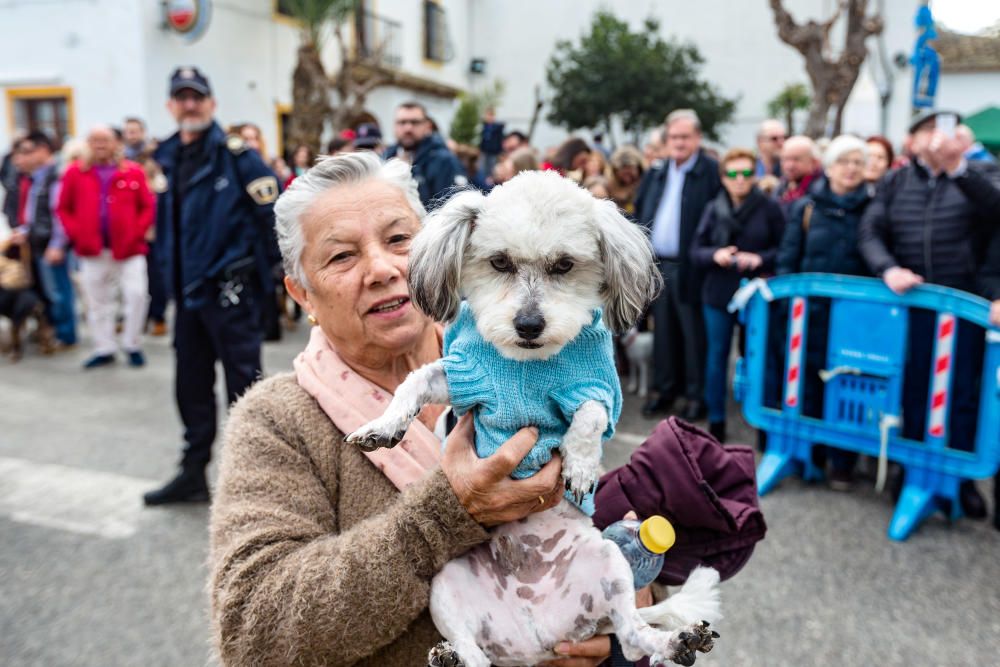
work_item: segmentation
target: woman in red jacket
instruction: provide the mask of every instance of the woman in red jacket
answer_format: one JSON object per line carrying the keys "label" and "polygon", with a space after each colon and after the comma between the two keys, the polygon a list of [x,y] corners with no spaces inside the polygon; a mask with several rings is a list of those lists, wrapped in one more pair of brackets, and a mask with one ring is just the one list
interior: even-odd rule
{"label": "woman in red jacket", "polygon": [[115,323],[117,292],[120,287],[125,318],[121,344],[131,366],[143,366],[145,362],[141,349],[141,342],[148,306],[146,255],[149,250],[144,237],[155,217],[155,200],[148,187],[142,166],[121,158],[119,140],[108,126],[96,126],[87,136],[89,156],[70,165],[63,177],[58,208],[59,216],[80,260],[82,289],[87,303],[87,320],[94,342],[94,354],[83,366],[87,369],[113,364],[116,350]]}

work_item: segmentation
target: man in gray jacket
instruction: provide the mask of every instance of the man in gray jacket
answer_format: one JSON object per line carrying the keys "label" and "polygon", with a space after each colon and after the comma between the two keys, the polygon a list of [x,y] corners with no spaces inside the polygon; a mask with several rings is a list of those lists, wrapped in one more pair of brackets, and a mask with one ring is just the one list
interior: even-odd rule
{"label": "man in gray jacket", "polygon": [[[986,270],[984,254],[987,240],[1000,221],[1000,171],[983,163],[969,164],[963,156],[963,143],[951,133],[937,128],[938,117],[947,112],[930,111],[915,118],[910,128],[913,162],[886,177],[864,215],[859,228],[859,248],[871,270],[899,295],[925,282],[977,293],[982,283],[982,275]],[[948,445],[958,450],[971,451],[974,446],[979,381],[984,349],[984,331],[960,319],[956,334],[956,348]],[[913,309],[910,314],[910,337],[903,400],[903,437],[923,441],[935,321],[934,313]],[[985,503],[970,479],[962,484],[961,497],[964,513],[973,518],[986,517]],[[951,114],[951,128],[958,122],[957,114]]]}

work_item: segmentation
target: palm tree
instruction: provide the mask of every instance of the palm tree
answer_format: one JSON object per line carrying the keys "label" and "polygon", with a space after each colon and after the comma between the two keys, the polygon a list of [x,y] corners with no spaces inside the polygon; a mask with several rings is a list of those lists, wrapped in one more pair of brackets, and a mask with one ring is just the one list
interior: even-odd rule
{"label": "palm tree", "polygon": [[290,133],[292,145],[306,144],[318,153],[324,128],[333,113],[330,103],[330,80],[321,58],[328,25],[336,26],[337,36],[340,40],[339,27],[358,6],[358,0],[282,0],[282,5],[301,27],[297,61],[292,80],[292,96],[293,104]]}

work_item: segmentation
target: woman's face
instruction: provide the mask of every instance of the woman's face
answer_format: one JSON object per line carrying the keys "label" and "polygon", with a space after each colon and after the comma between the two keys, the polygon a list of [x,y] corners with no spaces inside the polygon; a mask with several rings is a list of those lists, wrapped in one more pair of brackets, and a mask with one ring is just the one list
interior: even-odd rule
{"label": "woman's face", "polygon": [[597,150],[590,153],[585,166],[584,173],[584,177],[598,176],[603,175],[605,164],[603,156]]}
{"label": "woman's face", "polygon": [[303,296],[302,305],[315,319],[333,345],[348,358],[407,352],[418,340],[431,321],[415,309],[409,299],[407,281],[408,254],[412,238],[420,228],[420,222],[399,188],[374,179],[362,183],[335,187],[324,193],[308,208],[301,221],[304,240],[302,267],[311,287],[303,293],[295,289],[292,296]]}
{"label": "woman's face", "polygon": [[293,156],[294,166],[306,169],[310,168],[309,160],[310,156],[308,147],[300,146],[295,152]]}
{"label": "woman's face", "polygon": [[626,186],[632,185],[639,180],[640,174],[638,166],[633,165],[624,165],[615,170],[615,175],[616,179],[621,185]]}
{"label": "woman's face", "polygon": [[754,163],[748,158],[736,158],[725,163],[722,182],[732,200],[741,200],[747,197],[756,182]]}
{"label": "woman's face", "polygon": [[864,180],[871,182],[876,182],[884,175],[890,166],[887,153],[883,145],[877,142],[871,142],[867,144],[868,148],[868,156],[864,172]]}
{"label": "woman's face", "polygon": [[574,156],[571,163],[570,171],[576,171],[584,169],[590,159],[590,151],[581,151]]}
{"label": "woman's face", "polygon": [[256,128],[250,126],[246,126],[240,130],[241,137],[249,148],[260,153],[261,151],[261,147],[260,136]]}
{"label": "woman's face", "polygon": [[860,151],[852,151],[843,154],[831,165],[825,170],[832,190],[837,193],[844,193],[852,191],[862,183],[866,160],[864,154]]}

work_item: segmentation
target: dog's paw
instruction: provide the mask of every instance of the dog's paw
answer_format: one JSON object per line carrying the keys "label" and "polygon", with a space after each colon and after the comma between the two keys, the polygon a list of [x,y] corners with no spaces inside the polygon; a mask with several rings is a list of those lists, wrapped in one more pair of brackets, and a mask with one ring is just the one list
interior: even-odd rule
{"label": "dog's paw", "polygon": [[464,664],[450,642],[444,641],[430,649],[428,656],[428,667],[464,667]]}
{"label": "dog's paw", "polygon": [[[719,633],[709,629],[708,621],[702,621],[682,631],[672,643],[673,653],[669,658],[672,662],[688,667],[694,665],[697,652],[707,653],[713,649],[715,639],[719,638]],[[651,665],[666,664],[662,656],[652,656]]]}
{"label": "dog's paw", "polygon": [[357,446],[364,451],[373,451],[381,447],[392,448],[402,440],[409,425],[409,421],[386,419],[384,416],[369,423],[348,435],[345,441]]}
{"label": "dog's paw", "polygon": [[573,457],[565,457],[563,461],[562,476],[564,480],[566,489],[570,491],[577,504],[581,503],[586,495],[593,493],[596,489],[599,473],[598,467],[589,461],[577,459]]}

